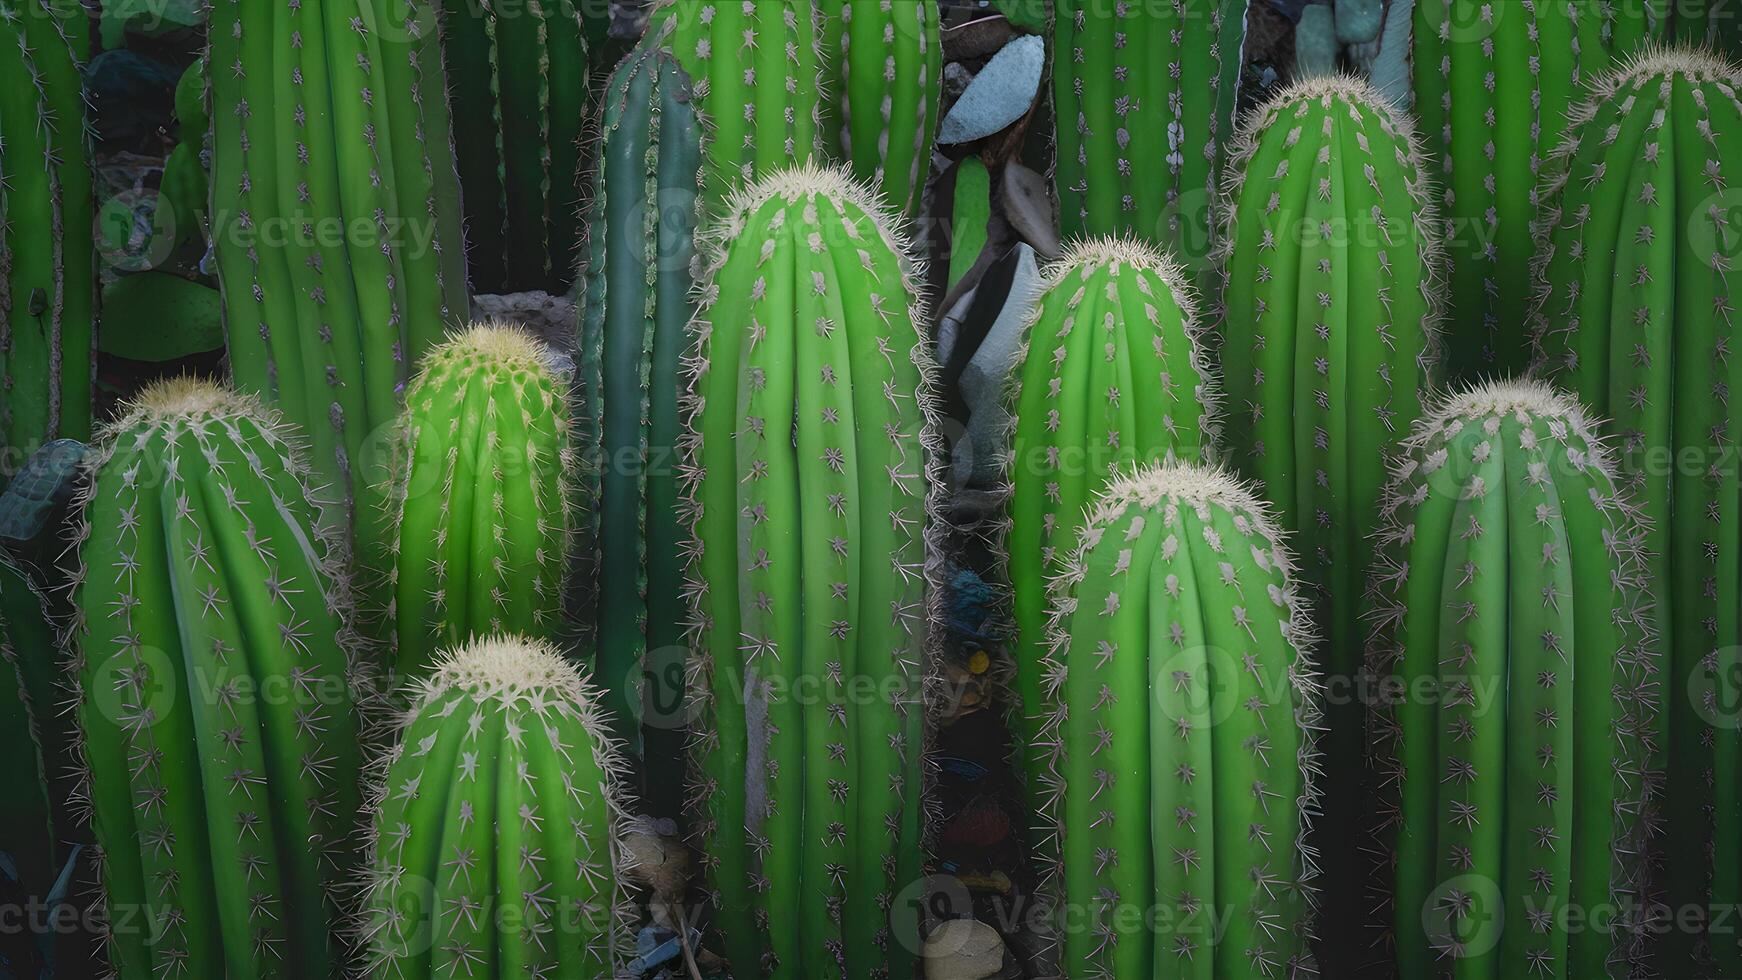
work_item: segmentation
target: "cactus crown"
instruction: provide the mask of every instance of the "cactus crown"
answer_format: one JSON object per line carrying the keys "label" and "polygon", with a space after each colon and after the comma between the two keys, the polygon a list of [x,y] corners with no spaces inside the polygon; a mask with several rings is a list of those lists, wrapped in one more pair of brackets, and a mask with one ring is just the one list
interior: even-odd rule
{"label": "cactus crown", "polygon": [[507,707],[526,706],[537,711],[554,702],[563,702],[579,714],[592,716],[599,694],[553,644],[544,641],[494,636],[475,639],[443,656],[429,676],[416,681],[416,702],[430,702],[458,688],[477,700],[494,699]]}
{"label": "cactus crown", "polygon": [[443,342],[426,354],[422,362],[424,376],[436,375],[458,367],[480,368],[500,374],[517,371],[552,373],[550,350],[523,325],[491,319],[475,325]]}

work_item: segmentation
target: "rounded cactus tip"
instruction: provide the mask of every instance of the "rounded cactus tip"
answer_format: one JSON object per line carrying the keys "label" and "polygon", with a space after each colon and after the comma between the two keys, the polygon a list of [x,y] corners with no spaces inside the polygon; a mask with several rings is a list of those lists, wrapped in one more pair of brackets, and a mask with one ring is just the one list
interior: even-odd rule
{"label": "rounded cactus tip", "polygon": [[1657,76],[1683,74],[1697,81],[1723,81],[1742,85],[1742,69],[1720,53],[1707,46],[1684,43],[1666,44],[1654,43],[1643,48],[1614,70],[1607,83],[1596,86],[1599,92],[1609,92],[1630,82]]}
{"label": "rounded cactus tip", "polygon": [[550,642],[515,636],[476,637],[442,655],[430,676],[418,682],[420,700],[432,699],[457,688],[478,699],[492,698],[508,703],[526,701],[541,705],[561,700],[587,710],[597,703],[598,695],[577,668]]}
{"label": "rounded cactus tip", "polygon": [[1097,516],[1122,509],[1133,504],[1150,508],[1165,500],[1178,500],[1197,506],[1212,506],[1245,512],[1255,519],[1261,536],[1278,539],[1283,535],[1270,517],[1268,506],[1252,488],[1220,467],[1173,461],[1145,465],[1119,476],[1110,483],[1094,509]]}
{"label": "rounded cactus tip", "polygon": [[126,428],[137,423],[155,424],[180,419],[205,418],[216,416],[261,415],[264,411],[257,399],[207,379],[184,375],[151,383],[125,406],[118,428]]}
{"label": "rounded cactus tip", "polygon": [[733,192],[726,209],[727,214],[742,216],[755,211],[771,199],[778,198],[790,201],[805,197],[821,196],[847,203],[873,217],[889,233],[893,227],[892,208],[878,187],[868,182],[859,180],[847,166],[820,162],[812,160],[773,172]]}
{"label": "rounded cactus tip", "polygon": [[1063,255],[1048,267],[1061,273],[1076,268],[1116,264],[1122,264],[1153,270],[1173,286],[1184,286],[1188,277],[1183,268],[1168,250],[1132,236],[1104,236],[1073,240],[1066,245]]}
{"label": "rounded cactus tip", "polygon": [[1545,382],[1526,379],[1501,379],[1477,383],[1447,396],[1438,410],[1428,420],[1430,426],[1442,425],[1451,419],[1490,415],[1523,414],[1537,417],[1566,419],[1578,429],[1587,428],[1587,414],[1577,399]]}
{"label": "rounded cactus tip", "polygon": [[427,363],[481,361],[536,370],[549,370],[553,363],[553,350],[527,327],[521,324],[502,320],[491,319],[473,323],[426,354]]}

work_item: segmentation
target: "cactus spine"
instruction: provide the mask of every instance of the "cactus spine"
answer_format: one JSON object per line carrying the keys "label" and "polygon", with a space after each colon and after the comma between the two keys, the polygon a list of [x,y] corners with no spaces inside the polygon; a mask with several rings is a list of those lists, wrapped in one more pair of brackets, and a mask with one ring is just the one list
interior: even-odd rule
{"label": "cactus spine", "polygon": [[[645,734],[649,761],[674,762],[682,756],[681,705],[685,604],[678,464],[680,362],[687,349],[695,270],[701,140],[689,79],[674,57],[654,44],[638,46],[613,73],[605,88],[601,158],[590,199],[579,362],[584,412],[580,439],[587,466],[588,535],[594,542],[583,553],[597,558],[587,588],[598,657],[596,672],[621,737],[638,753]],[[681,787],[655,778],[644,789],[653,813],[674,814],[681,808]],[[650,692],[641,683],[644,673],[656,674],[658,685]]]}
{"label": "cactus spine", "polygon": [[0,486],[37,446],[60,437],[89,439],[91,422],[92,338],[97,285],[93,231],[93,185],[86,144],[82,66],[89,44],[87,19],[75,4],[71,16],[47,0],[0,0],[0,75],[9,80],[0,90],[0,452]]}
{"label": "cactus spine", "polygon": [[[1589,421],[1575,401],[1537,383],[1497,383],[1454,395],[1416,427],[1388,488],[1378,540],[1382,558],[1374,576],[1375,622],[1369,665],[1385,693],[1373,715],[1374,772],[1381,792],[1376,814],[1384,826],[1381,877],[1389,880],[1397,970],[1404,976],[1624,976],[1641,951],[1647,890],[1645,851],[1654,826],[1663,759],[1655,718],[1667,690],[1650,625],[1649,582],[1639,549],[1641,529]],[[1614,909],[1615,928],[1571,928],[1558,916],[1599,914]]]}
{"label": "cactus spine", "polygon": [[878,187],[894,206],[915,214],[930,170],[932,145],[938,125],[942,78],[942,50],[939,13],[935,0],[826,0],[820,3],[823,56],[829,67],[829,93],[825,122],[828,146],[833,156],[850,164],[857,177]]}
{"label": "cactus spine", "polygon": [[1183,272],[1167,257],[1136,240],[1094,239],[1073,246],[1067,255],[1047,269],[1040,298],[1031,314],[1009,397],[1011,408],[1009,525],[1006,548],[1020,646],[1017,675],[1024,716],[1017,741],[1028,749],[1031,788],[1035,783],[1044,750],[1038,745],[1044,679],[1039,668],[1046,649],[1047,582],[1085,511],[1120,471],[1159,460],[1205,461],[1211,458],[1216,431],[1212,384],[1199,342],[1203,326]]}
{"label": "cactus spine", "polygon": [[[1736,357],[1739,277],[1733,272],[1742,241],[1730,203],[1742,153],[1742,74],[1709,54],[1673,50],[1653,55],[1601,81],[1577,112],[1552,182],[1546,184],[1538,278],[1543,287],[1535,317],[1540,371],[1610,418],[1629,490],[1648,520],[1649,579],[1656,584],[1669,650],[1668,746],[1676,762],[1668,789],[1671,813],[1707,816],[1675,836],[1669,897],[1673,903],[1742,901],[1742,794],[1731,775],[1742,769],[1742,739],[1731,717],[1737,692],[1729,665],[1742,641],[1742,484],[1735,453],[1742,440],[1742,361]],[[1733,937],[1712,937],[1723,975],[1742,974],[1742,951]]]}
{"label": "cactus spine", "polygon": [[1174,0],[1109,4],[1101,0],[1056,0],[1053,54],[1053,94],[1057,133],[1056,186],[1064,235],[1134,235],[1173,250],[1193,271],[1205,269],[1211,251],[1213,203],[1224,160],[1224,144],[1233,135],[1247,14],[1248,0]]}
{"label": "cactus spine", "polygon": [[572,283],[581,228],[579,216],[582,130],[589,111],[588,46],[577,0],[533,0],[503,5],[475,0],[443,0],[442,45],[447,70],[457,164],[463,188],[472,285],[480,294],[533,290],[564,294]]}
{"label": "cactus spine", "polygon": [[355,495],[380,478],[375,461],[361,458],[367,438],[397,417],[401,393],[418,358],[467,313],[467,299],[457,182],[450,140],[433,0],[335,0],[319,3],[261,3],[219,0],[210,9],[209,98],[214,126],[213,228],[232,371],[238,388],[258,395],[305,429],[313,444],[313,461],[323,479]]}
{"label": "cactus spine", "polygon": [[716,927],[734,972],[778,978],[916,978],[916,957],[892,937],[893,897],[921,874],[921,671],[928,652],[926,538],[941,452],[930,371],[908,243],[891,228],[874,195],[837,171],[806,167],[774,174],[737,195],[721,224],[686,373],[685,493],[693,531],[689,591],[696,605],[690,687],[698,701],[692,824],[706,857]]}
{"label": "cactus spine", "polygon": [[519,326],[482,322],[429,352],[408,392],[394,447],[386,568],[396,673],[419,677],[433,667],[438,650],[474,637],[509,632],[548,639],[561,624],[569,535],[578,520],[572,512],[579,462],[573,450],[567,374],[553,368],[553,353]]}
{"label": "cactus spine", "polygon": [[371,795],[372,853],[362,924],[373,976],[414,980],[451,976],[612,978],[625,976],[634,948],[619,832],[629,801],[622,787],[624,765],[599,706],[599,692],[551,646],[525,639],[497,637],[473,641],[444,655],[430,676],[414,683],[412,707],[400,722],[397,743],[381,764]]}
{"label": "cactus spine", "polygon": [[1519,373],[1528,361],[1529,337],[1523,326],[1534,287],[1529,276],[1539,174],[1563,138],[1568,114],[1588,83],[1663,29],[1662,0],[1517,0],[1417,0],[1414,6],[1413,59],[1415,111],[1433,159],[1450,259],[1449,370],[1454,377]]}
{"label": "cactus spine", "polygon": [[75,685],[89,800],[111,915],[144,914],[109,936],[110,959],[120,976],[143,977],[168,972],[195,978],[327,976],[342,966],[330,918],[355,852],[350,833],[359,810],[359,728],[351,699],[363,681],[354,656],[342,542],[321,531],[304,464],[288,445],[285,427],[250,397],[182,379],[149,388],[100,442],[80,504],[70,674]]}
{"label": "cactus spine", "polygon": [[[1057,977],[1259,977],[1316,975],[1308,945],[1314,870],[1304,836],[1317,796],[1313,739],[1323,697],[1307,653],[1313,639],[1280,532],[1258,500],[1225,474],[1187,464],[1146,466],[1115,481],[1072,537],[1052,588],[1047,668],[1047,893],[1056,912],[1076,915],[1055,946]],[[1225,915],[1227,931],[1218,936],[1211,922]]]}

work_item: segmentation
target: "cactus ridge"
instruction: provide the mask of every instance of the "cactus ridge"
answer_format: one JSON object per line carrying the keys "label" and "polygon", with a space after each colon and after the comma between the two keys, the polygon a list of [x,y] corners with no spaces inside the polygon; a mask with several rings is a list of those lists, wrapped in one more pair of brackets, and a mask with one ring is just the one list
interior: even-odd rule
{"label": "cactus ridge", "polygon": [[[1656,901],[1650,854],[1660,827],[1659,800],[1665,758],[1657,719],[1667,689],[1654,629],[1641,512],[1627,497],[1595,423],[1573,398],[1538,382],[1497,382],[1455,394],[1415,426],[1387,486],[1373,579],[1368,671],[1393,691],[1375,702],[1369,735],[1379,912],[1402,974],[1614,976],[1637,970],[1649,932],[1648,903]],[[1616,930],[1553,928],[1561,909],[1617,908]]]}
{"label": "cactus ridge", "polygon": [[[1319,807],[1317,734],[1322,727],[1323,690],[1309,655],[1316,638],[1281,530],[1252,490],[1222,471],[1178,461],[1147,465],[1119,478],[1088,509],[1051,582],[1045,672],[1043,901],[1054,915],[1084,915],[1075,927],[1047,935],[1051,975],[1068,978],[1193,975],[1313,977],[1317,970],[1307,943],[1316,904],[1317,853],[1305,834]],[[1158,914],[1174,929],[1125,926],[1127,907]],[[1218,937],[1202,917],[1209,908],[1230,916],[1227,933]]]}
{"label": "cactus ridge", "polygon": [[939,8],[934,0],[908,0],[898,3],[866,3],[861,0],[827,0],[819,4],[822,55],[829,68],[830,90],[826,97],[827,140],[838,157],[850,164],[857,177],[879,187],[904,213],[916,214],[930,169],[932,146],[939,122],[943,67]]}

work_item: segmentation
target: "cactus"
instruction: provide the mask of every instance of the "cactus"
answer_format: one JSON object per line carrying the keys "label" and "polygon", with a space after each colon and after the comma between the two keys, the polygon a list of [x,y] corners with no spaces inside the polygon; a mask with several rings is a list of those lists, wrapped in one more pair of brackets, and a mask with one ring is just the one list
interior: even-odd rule
{"label": "cactus", "polygon": [[371,794],[372,843],[361,925],[373,976],[417,980],[449,976],[623,978],[635,948],[625,876],[629,863],[618,836],[630,802],[623,788],[624,764],[599,705],[599,692],[552,646],[516,637],[474,640],[443,655],[433,672],[412,687],[413,705],[400,722],[397,743],[380,763]]}
{"label": "cactus", "polygon": [[[588,406],[581,418],[580,446],[588,462],[587,556],[596,556],[597,566],[583,571],[597,654],[596,676],[606,691],[606,706],[620,728],[616,733],[639,755],[646,737],[647,771],[677,763],[683,753],[681,714],[684,600],[676,445],[680,428],[678,400],[680,361],[688,347],[702,148],[689,79],[673,57],[655,45],[642,44],[615,70],[605,87],[601,160],[590,197],[579,360],[582,397]],[[681,809],[681,785],[670,779],[650,779],[643,791],[653,813],[670,815]],[[660,681],[652,691],[641,684],[645,672]]]}
{"label": "cactus", "polygon": [[463,190],[472,285],[480,294],[534,290],[565,294],[572,283],[581,231],[579,215],[584,121],[589,113],[588,46],[580,12],[583,0],[537,0],[512,4],[480,3],[475,0],[442,0],[442,47],[447,69],[455,151]]}
{"label": "cactus", "polygon": [[475,637],[508,632],[542,638],[554,637],[562,621],[563,596],[578,473],[568,404],[568,375],[553,366],[553,353],[519,326],[481,322],[429,352],[410,388],[394,442],[385,561],[387,609],[396,675],[421,676],[433,667],[437,651]]}
{"label": "cactus", "polygon": [[1674,36],[1679,42],[1707,46],[1733,57],[1742,52],[1742,4],[1735,0],[1674,0],[1672,5]]}
{"label": "cactus", "polygon": [[1233,133],[1247,17],[1247,0],[1177,0],[1108,4],[1099,0],[1056,0],[1053,60],[1053,94],[1057,133],[1056,187],[1064,236],[1133,234],[1174,251],[1193,272],[1206,269],[1212,241],[1212,205],[1225,160],[1225,144]]}
{"label": "cactus", "polygon": [[[1667,688],[1651,627],[1649,581],[1639,548],[1642,529],[1591,423],[1575,401],[1539,383],[1490,383],[1452,396],[1416,426],[1387,489],[1374,579],[1375,613],[1369,665],[1381,694],[1373,714],[1372,766],[1379,794],[1373,810],[1382,827],[1380,876],[1393,904],[1383,923],[1393,934],[1396,970],[1403,976],[1634,976],[1646,930],[1647,844],[1654,831],[1664,758],[1655,718]],[[1612,931],[1591,917],[1614,915]]]}
{"label": "cactus", "polygon": [[1065,547],[1049,605],[1046,711],[1046,895],[1059,918],[1052,976],[1075,980],[1099,977],[1292,977],[1317,975],[1308,947],[1315,871],[1304,837],[1318,794],[1314,740],[1323,696],[1308,655],[1313,638],[1281,533],[1257,498],[1224,473],[1181,463],[1146,466],[1113,482]]}
{"label": "cactus", "polygon": [[133,403],[87,462],[89,482],[79,502],[70,665],[93,829],[103,856],[102,877],[111,914],[110,959],[121,976],[142,977],[172,971],[186,977],[325,976],[340,970],[342,945],[334,936],[336,905],[356,854],[350,835],[359,810],[359,725],[353,699],[367,682],[356,654],[342,536],[321,529],[305,463],[289,444],[288,427],[251,397],[186,379],[156,384]]}
{"label": "cactus", "polygon": [[95,257],[92,177],[86,145],[82,65],[89,43],[89,27],[83,10],[43,0],[0,0],[0,76],[10,80],[0,88],[0,453],[0,487],[32,451],[55,438],[90,438],[93,327],[97,290]]}
{"label": "cactus", "polygon": [[1568,114],[1588,83],[1664,29],[1663,0],[1518,0],[1415,0],[1413,37],[1414,109],[1434,162],[1451,265],[1448,369],[1455,378],[1517,373],[1526,366],[1530,343],[1524,325],[1533,288],[1528,272],[1533,251],[1532,223],[1537,217],[1536,189],[1544,164],[1563,139]]}
{"label": "cactus", "polygon": [[[42,601],[21,571],[0,554],[0,744],[7,747],[0,774],[7,791],[0,799],[0,851],[11,861],[7,872],[21,882],[27,895],[41,899],[48,894],[58,870],[50,783],[57,760],[43,725],[51,721],[60,701],[54,681],[54,642]],[[9,940],[0,944],[0,957],[16,947]]]}
{"label": "cactus", "polygon": [[825,136],[830,153],[851,165],[857,177],[878,187],[893,205],[915,215],[930,169],[933,140],[937,131],[942,83],[942,49],[939,13],[935,0],[905,0],[896,4],[861,0],[825,0],[819,4],[823,54],[828,67],[829,101],[825,108]]}
{"label": "cactus", "polygon": [[380,479],[379,460],[363,457],[371,434],[386,430],[398,413],[400,395],[418,358],[468,313],[457,181],[448,128],[433,0],[356,0],[287,4],[217,0],[209,15],[208,85],[215,147],[211,210],[218,276],[225,296],[230,365],[238,388],[261,397],[307,431],[321,478],[354,498]]}
{"label": "cactus", "polygon": [[816,9],[810,0],[659,0],[650,14],[645,36],[672,53],[692,79],[695,104],[706,134],[705,197],[709,210],[724,212],[732,192],[773,171],[821,159],[825,156],[824,96],[828,83]]}
{"label": "cactus", "polygon": [[1017,679],[1024,714],[1016,742],[1027,748],[1031,789],[1035,789],[1043,750],[1038,744],[1044,679],[1039,668],[1046,649],[1047,581],[1084,512],[1121,470],[1160,460],[1208,461],[1215,445],[1215,416],[1210,375],[1199,345],[1203,325],[1182,271],[1167,257],[1136,240],[1096,239],[1079,243],[1046,270],[1039,301],[1033,306],[1008,397],[1011,413],[1007,474],[1010,490],[1006,552],[1018,636]]}
{"label": "cactus", "polygon": [[684,509],[692,525],[688,592],[695,604],[690,681],[696,727],[691,824],[706,861],[716,929],[734,973],[777,978],[915,978],[917,958],[892,935],[896,893],[921,877],[921,671],[928,658],[927,603],[937,597],[925,564],[942,450],[910,247],[869,192],[838,171],[808,166],[774,174],[736,195],[716,238],[685,376]]}
{"label": "cactus", "polygon": [[[1731,393],[1742,390],[1742,364],[1737,358],[1735,259],[1742,249],[1732,201],[1742,152],[1742,73],[1713,56],[1684,50],[1660,53],[1602,80],[1576,113],[1553,180],[1543,187],[1543,235],[1536,274],[1542,288],[1534,318],[1539,372],[1611,419],[1628,488],[1649,521],[1650,580],[1657,585],[1669,651],[1667,741],[1676,763],[1667,789],[1671,813],[1701,815],[1675,836],[1669,897],[1674,904],[1742,902],[1742,795],[1731,776],[1742,763],[1742,740],[1733,717],[1736,689],[1730,666],[1742,642],[1742,536],[1742,478],[1735,455],[1742,433],[1742,413]],[[1732,934],[1712,939],[1724,975],[1742,975],[1742,952]]]}

